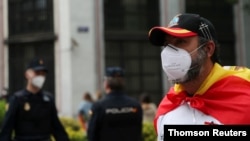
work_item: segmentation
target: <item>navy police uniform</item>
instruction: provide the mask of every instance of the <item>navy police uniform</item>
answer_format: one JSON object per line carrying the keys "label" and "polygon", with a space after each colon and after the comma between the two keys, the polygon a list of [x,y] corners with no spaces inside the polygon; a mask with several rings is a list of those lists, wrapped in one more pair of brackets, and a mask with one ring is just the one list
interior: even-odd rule
{"label": "navy police uniform", "polygon": [[11,139],[13,128],[15,131],[14,135],[15,137],[15,141],[49,141],[51,133],[53,134],[56,140],[61,141],[68,141],[67,138],[68,138],[66,133],[58,118],[54,100],[50,93],[44,91],[40,91],[36,94],[33,94],[24,89],[15,93],[14,95],[10,97],[9,104],[4,121],[2,125],[3,130],[0,134],[0,141],[10,141]]}
{"label": "navy police uniform", "polygon": [[[102,99],[96,102],[92,107],[92,114],[90,119],[89,126],[87,134],[89,141],[141,141],[142,137],[142,109],[138,101],[128,96],[121,90],[113,90]],[[119,69],[115,70],[110,71],[115,71],[118,73],[114,74],[120,73]],[[110,75],[108,71],[108,75]]]}
{"label": "navy police uniform", "polygon": [[[10,96],[8,103],[7,109],[2,125],[0,135],[0,141],[12,141],[12,138],[14,138],[14,141],[50,141],[52,135],[58,141],[70,141],[67,134],[57,115],[57,112],[54,97],[48,92],[41,89],[35,94],[31,93],[27,89],[23,89],[14,93],[14,94]],[[35,59],[29,64],[28,69],[31,68],[35,71],[43,70],[43,71],[47,72],[47,70],[43,63],[43,60],[39,59]]]}

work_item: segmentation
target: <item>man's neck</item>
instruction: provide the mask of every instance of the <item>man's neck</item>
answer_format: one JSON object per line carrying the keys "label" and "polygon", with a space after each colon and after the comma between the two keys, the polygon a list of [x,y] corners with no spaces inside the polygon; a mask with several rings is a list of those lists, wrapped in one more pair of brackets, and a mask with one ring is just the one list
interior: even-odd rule
{"label": "man's neck", "polygon": [[37,92],[41,90],[35,87],[30,84],[31,85],[27,84],[26,89],[33,94],[39,93]]}
{"label": "man's neck", "polygon": [[191,81],[184,83],[181,84],[183,88],[190,96],[194,95],[203,83],[207,78],[213,68],[213,64],[210,64],[205,67],[201,69],[199,76],[195,79]]}

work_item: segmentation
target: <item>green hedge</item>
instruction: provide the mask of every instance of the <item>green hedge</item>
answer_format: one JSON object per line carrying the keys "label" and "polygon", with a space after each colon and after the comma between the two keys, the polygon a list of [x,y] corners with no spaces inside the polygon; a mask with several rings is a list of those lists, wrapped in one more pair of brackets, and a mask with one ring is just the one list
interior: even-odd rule
{"label": "green hedge", "polygon": [[[71,141],[87,141],[87,139],[85,131],[82,130],[79,123],[76,119],[72,118],[64,117],[60,117],[60,119],[62,123],[65,128],[65,129],[69,136],[70,140]],[[143,124],[143,141],[156,141],[156,135],[154,130],[153,123],[145,122]],[[6,103],[4,99],[0,100],[0,126],[1,124],[2,123],[5,112],[5,107]],[[54,141],[54,139],[52,136],[52,141]]]}
{"label": "green hedge", "polygon": [[143,141],[156,141],[157,136],[154,128],[153,123],[149,122],[144,122],[143,125]]}
{"label": "green hedge", "polygon": [[60,119],[62,123],[65,128],[65,129],[69,136],[70,140],[71,141],[87,141],[86,133],[81,129],[80,125],[77,120],[72,118],[60,117]]}
{"label": "green hedge", "polygon": [[[80,126],[77,120],[70,118],[61,117],[60,120],[61,118],[62,123],[66,129],[67,132],[71,140],[72,141],[87,141],[86,134],[83,130],[81,130]],[[156,141],[156,136],[157,138],[154,128],[153,123],[148,122],[144,122],[143,125],[143,131],[142,129],[143,135],[143,141]]]}
{"label": "green hedge", "polygon": [[4,99],[1,99],[0,102],[0,126],[2,124],[5,112],[6,102]]}

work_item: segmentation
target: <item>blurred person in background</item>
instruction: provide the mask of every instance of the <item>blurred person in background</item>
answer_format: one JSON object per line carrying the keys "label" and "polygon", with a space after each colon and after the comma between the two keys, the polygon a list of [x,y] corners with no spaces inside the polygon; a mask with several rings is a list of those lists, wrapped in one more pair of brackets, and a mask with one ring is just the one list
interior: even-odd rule
{"label": "blurred person in background", "polygon": [[140,96],[140,102],[142,107],[143,113],[143,120],[144,122],[148,122],[153,123],[154,118],[156,113],[157,108],[156,104],[152,102],[150,95],[149,95],[146,93],[142,93]]}
{"label": "blurred person in background", "polygon": [[106,95],[101,99],[93,104],[91,111],[92,113],[90,120],[87,134],[88,138],[88,141],[142,141],[142,109],[140,104],[137,100],[130,97],[126,95],[124,91],[125,85],[124,74],[124,70],[119,67],[108,67],[106,70],[106,77],[104,81],[104,87]]}
{"label": "blurred person in background", "polygon": [[78,119],[83,130],[86,131],[87,127],[88,127],[88,123],[90,116],[90,110],[92,106],[94,101],[93,100],[91,94],[89,92],[85,92],[83,95],[83,97],[78,110]]}
{"label": "blurred person in background", "polygon": [[97,90],[95,94],[95,101],[97,101],[101,99],[102,99],[103,95],[102,91],[101,90]]}

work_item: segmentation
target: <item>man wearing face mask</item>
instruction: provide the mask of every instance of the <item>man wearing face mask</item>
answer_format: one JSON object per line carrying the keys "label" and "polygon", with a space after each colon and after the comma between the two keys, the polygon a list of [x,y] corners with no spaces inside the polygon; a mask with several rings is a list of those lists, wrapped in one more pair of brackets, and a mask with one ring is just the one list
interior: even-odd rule
{"label": "man wearing face mask", "polygon": [[217,40],[215,29],[211,22],[197,14],[186,13],[176,15],[171,21],[167,27],[159,26],[153,27],[149,32],[149,39],[152,44],[156,46],[162,46],[164,47],[161,54],[162,63],[162,67],[170,82],[174,84],[166,94],[159,105],[154,122],[156,131],[158,135],[158,141],[164,141],[164,125],[175,124],[179,124],[188,125],[192,124],[207,125],[218,124],[222,125],[235,124],[250,124],[250,70],[245,67],[222,67],[218,57],[219,46]]}
{"label": "man wearing face mask", "polygon": [[0,134],[0,141],[50,141],[51,136],[52,134],[56,141],[69,141],[68,136],[58,117],[54,98],[49,92],[42,90],[43,85],[45,81],[48,70],[44,64],[44,60],[39,58],[34,58],[29,64],[25,72],[25,77],[27,80],[27,84],[25,89],[15,92],[10,98],[8,106],[2,126]]}

